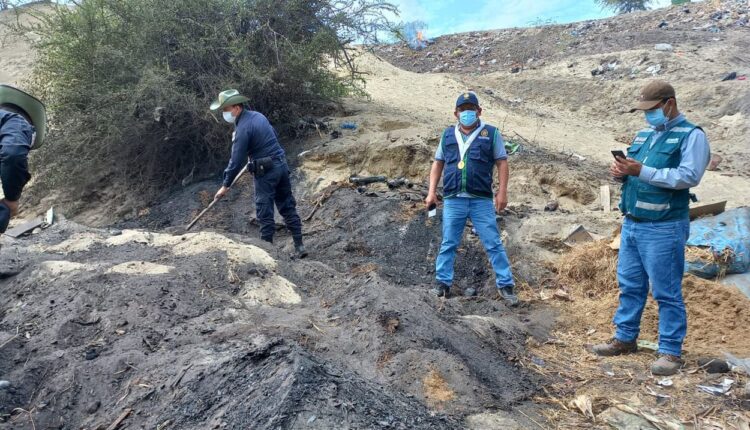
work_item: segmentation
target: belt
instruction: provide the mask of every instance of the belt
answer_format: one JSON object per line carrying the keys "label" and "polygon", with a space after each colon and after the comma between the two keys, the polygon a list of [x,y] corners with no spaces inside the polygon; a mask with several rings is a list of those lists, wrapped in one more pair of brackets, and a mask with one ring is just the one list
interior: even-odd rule
{"label": "belt", "polygon": [[640,219],[626,213],[625,218],[627,218],[627,219],[637,223],[644,222],[648,222],[648,220],[646,220]]}

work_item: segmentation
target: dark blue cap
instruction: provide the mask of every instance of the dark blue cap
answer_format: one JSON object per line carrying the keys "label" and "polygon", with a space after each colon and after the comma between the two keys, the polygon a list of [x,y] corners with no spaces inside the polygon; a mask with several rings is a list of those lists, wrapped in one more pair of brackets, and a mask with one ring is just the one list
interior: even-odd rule
{"label": "dark blue cap", "polygon": [[458,98],[456,102],[456,107],[457,107],[464,104],[472,104],[478,106],[479,106],[479,101],[475,93],[473,92],[467,92],[462,94],[458,97]]}

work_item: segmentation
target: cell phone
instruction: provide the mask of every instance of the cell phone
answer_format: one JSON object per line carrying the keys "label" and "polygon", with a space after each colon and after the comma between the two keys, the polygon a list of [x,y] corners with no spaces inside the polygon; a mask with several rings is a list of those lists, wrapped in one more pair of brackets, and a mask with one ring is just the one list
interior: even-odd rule
{"label": "cell phone", "polygon": [[437,210],[436,212],[437,205],[435,204],[431,204],[428,208],[428,217],[431,217],[429,218],[436,216]]}
{"label": "cell phone", "polygon": [[627,158],[625,154],[622,150],[611,150],[612,155],[617,159],[617,158],[621,158],[623,159]]}

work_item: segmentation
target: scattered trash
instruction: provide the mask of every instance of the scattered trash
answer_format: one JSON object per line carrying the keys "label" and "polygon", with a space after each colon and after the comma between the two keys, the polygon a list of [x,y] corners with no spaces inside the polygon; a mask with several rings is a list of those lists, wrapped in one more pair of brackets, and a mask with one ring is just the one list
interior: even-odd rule
{"label": "scattered trash", "polygon": [[651,74],[655,76],[661,71],[661,66],[660,64],[656,64],[656,65],[649,66],[646,70],[646,72]]}
{"label": "scattered trash", "polygon": [[38,218],[28,221],[20,225],[13,228],[9,229],[4,234],[13,238],[18,238],[26,234],[31,233],[35,229],[43,225],[44,221],[40,218]]}
{"label": "scattered trash", "polygon": [[640,340],[637,342],[638,348],[648,350],[655,352],[658,351],[658,344],[654,342],[645,340]]}
{"label": "scattered trash", "polygon": [[565,301],[573,301],[572,297],[569,292],[562,288],[558,288],[553,295],[554,298]]}
{"label": "scattered trash", "polygon": [[546,212],[551,212],[555,211],[559,208],[559,204],[557,201],[553,200],[551,200],[545,205],[544,210]]}
{"label": "scattered trash", "polygon": [[737,72],[732,72],[728,74],[723,78],[720,80],[723,81],[721,82],[734,80],[738,77]]}
{"label": "scattered trash", "polygon": [[592,70],[591,71],[591,75],[594,76],[603,75],[604,73],[604,69],[601,65],[596,68]]}
{"label": "scattered trash", "polygon": [[745,374],[750,376],[750,358],[740,359],[736,357],[729,353],[724,352],[728,362],[732,365],[732,371]]}
{"label": "scattered trash", "polygon": [[735,382],[733,379],[725,378],[720,384],[708,385],[698,385],[697,388],[705,392],[710,394],[721,395],[728,393]]}
{"label": "scattered trash", "polygon": [[656,383],[659,385],[665,387],[669,387],[673,386],[674,383],[672,379],[668,378],[663,378]]}
{"label": "scattered trash", "polygon": [[532,357],[531,361],[535,364],[542,367],[546,365],[546,363],[543,359],[536,357]]}
{"label": "scattered trash", "polygon": [[52,207],[46,212],[45,219],[45,224],[41,227],[43,228],[47,228],[52,225],[54,224],[55,216],[55,214],[54,207]]}
{"label": "scattered trash", "polygon": [[[687,271],[703,278],[712,279],[721,274],[746,273],[750,268],[750,208],[744,207],[729,210],[716,216],[699,219],[691,223],[690,236],[687,242],[688,247],[694,247],[705,250],[703,254],[696,255],[687,259],[686,264]],[[706,258],[706,254],[714,258]]]}
{"label": "scattered trash", "polygon": [[671,44],[665,43],[659,43],[654,46],[654,49],[658,51],[673,51],[673,47]]}
{"label": "scattered trash", "polygon": [[356,129],[357,127],[356,123],[346,121],[348,122],[343,122],[340,126],[340,128],[345,129]]}
{"label": "scattered trash", "polygon": [[650,387],[646,385],[646,391],[648,394],[653,396],[657,398],[657,403],[659,400],[663,400],[671,398],[671,396],[657,392]]}
{"label": "scattered trash", "polygon": [[366,185],[374,183],[386,183],[388,179],[384,176],[375,176],[363,177],[351,176],[349,179],[350,183],[357,185]]}
{"label": "scattered trash", "polygon": [[591,336],[593,334],[597,332],[597,330],[593,328],[588,330],[587,330],[586,334],[587,336]]}
{"label": "scattered trash", "polygon": [[581,225],[576,225],[562,242],[569,247],[573,247],[579,244],[593,241],[594,237],[589,233],[587,229]]}
{"label": "scattered trash", "polygon": [[4,389],[10,387],[10,382],[6,380],[0,380],[0,389]]}
{"label": "scattered trash", "polygon": [[704,369],[709,373],[713,374],[726,373],[730,371],[729,364],[725,361],[720,359],[710,358],[701,358],[697,360],[698,366]]}
{"label": "scattered trash", "polygon": [[572,405],[578,409],[585,416],[593,420],[595,417],[593,411],[593,406],[591,397],[587,395],[579,395],[572,401]]}
{"label": "scattered trash", "polygon": [[409,186],[412,184],[405,178],[401,177],[393,180],[389,180],[386,182],[389,188],[392,189],[398,188],[404,186]]}
{"label": "scattered trash", "polygon": [[308,425],[313,423],[317,418],[317,416],[316,415],[312,415],[307,421],[307,423]]}
{"label": "scattered trash", "polygon": [[505,140],[504,145],[506,152],[508,155],[512,155],[516,153],[521,149],[521,145],[518,143],[507,140]]}
{"label": "scattered trash", "polygon": [[723,201],[714,203],[691,207],[689,211],[689,216],[691,221],[708,215],[712,215],[713,216],[718,215],[724,212],[726,207],[727,201]]}

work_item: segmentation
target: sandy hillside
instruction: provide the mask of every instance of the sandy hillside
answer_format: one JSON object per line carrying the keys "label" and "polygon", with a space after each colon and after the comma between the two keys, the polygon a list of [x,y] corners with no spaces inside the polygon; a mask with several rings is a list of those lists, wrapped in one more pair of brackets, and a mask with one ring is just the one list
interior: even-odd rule
{"label": "sandy hillside", "polygon": [[29,42],[36,39],[35,34],[29,34],[24,37],[13,35],[8,26],[19,22],[23,24],[28,24],[32,20],[27,16],[22,15],[20,20],[13,11],[5,11],[0,13],[0,54],[0,83],[10,84],[16,86],[23,86],[24,80],[28,78],[30,70],[33,65],[34,56],[29,47]]}

